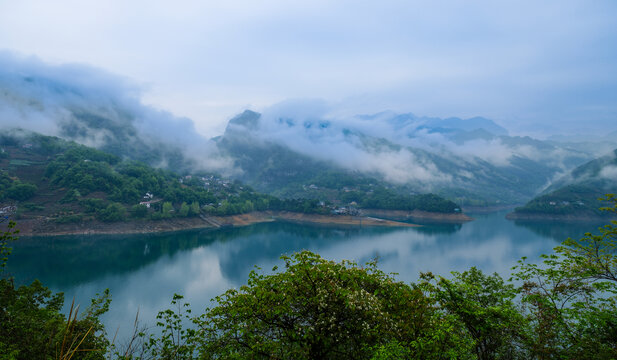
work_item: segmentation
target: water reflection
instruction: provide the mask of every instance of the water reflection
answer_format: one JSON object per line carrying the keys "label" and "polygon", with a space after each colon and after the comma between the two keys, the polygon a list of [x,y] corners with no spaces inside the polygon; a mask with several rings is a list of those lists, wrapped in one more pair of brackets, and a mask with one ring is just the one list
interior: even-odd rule
{"label": "water reflection", "polygon": [[[337,260],[352,259],[362,264],[377,257],[382,271],[398,273],[397,279],[408,282],[415,281],[422,270],[444,275],[476,266],[485,271],[508,274],[511,267],[524,255],[535,261],[541,253],[548,253],[558,243],[551,235],[557,230],[533,228],[505,220],[504,213],[475,216],[476,221],[457,225],[429,225],[419,228],[340,228],[309,226],[286,223],[269,223],[217,231],[195,231],[162,235],[65,237],[22,239],[15,244],[8,269],[21,284],[38,278],[55,291],[64,291],[69,299],[74,296],[84,305],[97,293],[108,287],[113,295],[112,308],[103,319],[112,335],[119,326],[119,337],[128,335],[138,308],[142,319],[153,320],[158,311],[167,308],[173,293],[182,293],[196,309],[209,305],[210,299],[231,287],[238,287],[245,283],[249,272],[257,264],[266,272],[276,265],[281,266],[280,256],[304,249],[317,252],[326,258]],[[568,231],[584,231],[569,228]]]}
{"label": "water reflection", "polygon": [[431,235],[446,234],[454,234],[462,228],[463,224],[458,223],[456,224],[424,224],[424,226],[415,229],[419,232]]}
{"label": "water reflection", "polygon": [[146,265],[156,261],[163,256],[171,256],[180,251],[192,249],[213,242],[213,238],[195,233],[180,233],[174,236],[166,235],[112,236],[74,236],[23,238],[13,245],[15,250],[11,258],[9,271],[13,273],[18,283],[28,283],[37,278],[49,286],[62,288],[88,282],[112,274],[123,274],[133,272]]}
{"label": "water reflection", "polygon": [[113,274],[121,275],[133,272],[164,257],[171,257],[180,252],[210,245],[215,242],[222,243],[235,242],[227,246],[227,251],[238,251],[228,268],[228,272],[233,274],[235,265],[241,266],[238,270],[243,272],[240,276],[244,276],[245,262],[249,262],[251,267],[263,259],[278,258],[281,254],[301,249],[314,248],[314,244],[326,241],[335,241],[363,234],[375,235],[396,231],[392,228],[363,229],[359,228],[326,228],[314,226],[303,226],[287,223],[266,223],[240,228],[232,228],[215,231],[209,230],[180,232],[171,234],[128,235],[36,237],[24,238],[14,244],[15,251],[11,257],[10,272],[15,276],[18,283],[28,283],[37,278],[49,286],[62,288],[92,281]]}
{"label": "water reflection", "polygon": [[575,239],[581,238],[586,232],[599,233],[598,228],[606,224],[606,222],[599,222],[595,221],[585,222],[554,222],[548,227],[546,223],[535,221],[528,221],[516,220],[515,223],[517,226],[524,227],[532,231],[537,235],[553,239],[560,242],[563,241],[569,237]]}

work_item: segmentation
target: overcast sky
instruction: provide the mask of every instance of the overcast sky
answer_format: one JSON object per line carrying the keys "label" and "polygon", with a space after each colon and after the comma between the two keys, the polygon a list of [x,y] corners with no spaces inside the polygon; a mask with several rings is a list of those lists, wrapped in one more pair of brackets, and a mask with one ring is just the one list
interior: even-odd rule
{"label": "overcast sky", "polygon": [[289,98],[323,98],[340,112],[359,113],[376,112],[387,109],[431,116],[488,117],[515,132],[546,133],[561,131],[617,130],[617,0],[496,1],[357,1],[314,0],[308,1],[174,1],[0,0],[0,49],[28,56],[33,55],[50,64],[77,63],[87,64],[127,78],[143,88],[143,102],[194,120],[199,131],[211,137],[221,132],[227,119],[246,108],[258,110]]}

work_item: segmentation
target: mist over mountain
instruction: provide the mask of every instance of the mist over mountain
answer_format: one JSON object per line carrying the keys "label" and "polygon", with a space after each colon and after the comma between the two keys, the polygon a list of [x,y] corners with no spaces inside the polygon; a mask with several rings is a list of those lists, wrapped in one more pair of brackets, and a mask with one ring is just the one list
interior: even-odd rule
{"label": "mist over mountain", "polygon": [[0,129],[19,128],[49,135],[59,136],[121,156],[130,157],[155,166],[172,168],[176,170],[203,169],[231,172],[232,168],[228,160],[220,156],[212,142],[197,133],[191,120],[177,117],[167,112],[143,105],[140,100],[140,90],[125,79],[88,66],[80,65],[53,66],[34,58],[20,58],[7,53],[0,53]]}
{"label": "mist over mountain", "polygon": [[614,192],[617,188],[617,148],[609,153],[596,159],[590,161],[576,168],[561,178],[551,184],[543,193],[549,193],[566,186],[575,185],[583,185],[597,190],[602,195],[607,192]]}
{"label": "mist over mountain", "polygon": [[600,212],[599,208],[607,205],[598,199],[604,198],[606,194],[617,193],[617,148],[607,154],[577,167],[566,175],[557,180],[544,190],[541,195],[532,199],[524,206],[516,209],[510,217],[518,219],[536,219],[545,216],[555,216],[578,217],[578,219],[585,219],[585,217],[608,216],[612,214]]}
{"label": "mist over mountain", "polygon": [[260,190],[291,197],[304,196],[304,188],[318,182],[320,174],[368,183],[383,182],[403,193],[434,192],[464,203],[480,204],[519,203],[529,199],[575,167],[597,156],[601,148],[564,141],[542,141],[528,137],[510,136],[507,129],[491,120],[482,117],[462,118],[439,118],[387,111],[374,114],[340,115],[335,106],[322,100],[288,100],[264,109],[261,113],[248,110],[230,119],[224,134],[212,140],[197,133],[192,121],[145,105],[140,101],[141,90],[123,78],[83,65],[49,65],[35,58],[20,58],[7,53],[0,53],[0,129],[20,128],[76,141],[120,156],[143,161],[151,165],[179,171],[207,170],[242,179]]}
{"label": "mist over mountain", "polygon": [[593,152],[525,137],[507,136],[507,130],[488,119],[478,117],[469,119],[452,118],[442,119],[390,112],[337,118],[328,115],[328,106],[323,102],[314,100],[306,101],[294,100],[279,104],[265,110],[262,115],[248,110],[231,119],[223,136],[218,139],[219,147],[236,161],[236,165],[244,170],[242,179],[264,191],[272,191],[288,184],[309,186],[314,180],[314,173],[337,170],[386,181],[404,191],[419,192],[433,192],[468,203],[514,203],[524,201],[538,193],[557,177],[594,156]]}

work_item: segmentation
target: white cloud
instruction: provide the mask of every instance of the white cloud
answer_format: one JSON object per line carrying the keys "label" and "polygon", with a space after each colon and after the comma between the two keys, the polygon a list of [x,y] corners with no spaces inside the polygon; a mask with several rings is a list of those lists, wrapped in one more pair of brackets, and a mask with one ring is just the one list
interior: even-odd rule
{"label": "white cloud", "polygon": [[606,166],[600,171],[599,176],[606,179],[613,180],[617,181],[617,166],[613,165],[609,165],[607,166]]}
{"label": "white cloud", "polygon": [[38,56],[57,63],[76,62],[91,64],[128,77],[148,87],[144,102],[193,119],[199,131],[212,137],[223,130],[225,120],[247,106],[260,109],[289,97],[316,97],[353,104],[356,112],[374,112],[389,108],[399,112],[411,111],[439,117],[483,115],[497,120],[518,132],[535,127],[537,131],[549,132],[573,130],[579,128],[596,129],[613,125],[617,109],[613,100],[617,86],[616,25],[615,2],[607,0],[590,3],[580,0],[539,2],[533,1],[501,2],[485,1],[389,1],[372,3],[317,1],[292,3],[280,0],[254,2],[239,0],[220,2],[188,1],[86,1],[62,0],[51,2],[24,0],[0,2],[0,47]]}
{"label": "white cloud", "polygon": [[[0,129],[14,128],[16,127],[45,134],[69,137],[86,145],[99,147],[119,135],[113,129],[123,129],[118,132],[127,136],[125,142],[142,141],[153,149],[165,146],[182,151],[186,158],[193,161],[197,169],[213,170],[229,174],[234,172],[231,161],[219,154],[216,145],[198,133],[190,119],[177,117],[169,113],[142,104],[140,100],[140,89],[125,79],[95,68],[81,65],[71,65],[55,66],[47,64],[35,58],[21,58],[5,52],[0,52]],[[83,127],[75,134],[68,136],[64,133],[82,114],[88,117],[85,123],[90,122],[87,127]]]}

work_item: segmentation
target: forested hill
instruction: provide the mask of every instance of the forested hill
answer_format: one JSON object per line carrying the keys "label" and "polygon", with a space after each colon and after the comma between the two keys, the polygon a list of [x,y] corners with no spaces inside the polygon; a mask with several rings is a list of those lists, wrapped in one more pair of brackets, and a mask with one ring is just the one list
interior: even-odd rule
{"label": "forested hill", "polygon": [[125,159],[91,148],[57,138],[28,133],[18,133],[3,135],[0,140],[2,148],[0,194],[5,207],[16,202],[18,216],[46,216],[57,222],[78,222],[91,219],[106,221],[120,221],[128,217],[154,219],[176,216],[184,217],[198,215],[204,206],[216,207],[220,212],[239,213],[267,207],[270,198],[238,183],[223,179],[213,174],[180,175],[167,170],[153,168],[140,162]]}
{"label": "forested hill", "polygon": [[261,114],[247,110],[230,120],[224,134],[215,140],[221,155],[233,160],[235,166],[242,170],[238,178],[260,191],[283,197],[344,196],[339,189],[368,193],[361,188],[369,184],[379,184],[401,194],[433,192],[463,205],[485,206],[490,205],[519,204],[532,198],[557,174],[577,166],[594,157],[581,149],[573,149],[563,144],[547,142],[526,137],[506,136],[506,130],[487,119],[436,119],[417,117],[412,114],[383,113],[346,119],[303,118],[298,115]]}
{"label": "forested hill", "polygon": [[455,212],[456,204],[432,194],[403,196],[392,192],[385,188],[377,187],[365,198],[360,198],[359,192],[350,192],[348,197],[331,201],[318,198],[282,199],[257,192],[238,181],[225,178],[213,173],[175,173],[169,170],[157,169],[140,162],[126,159],[85,146],[57,138],[19,131],[14,131],[0,136],[0,204],[3,214],[13,213],[19,218],[45,218],[57,223],[99,221],[110,222],[130,219],[147,220],[205,215],[230,215],[265,210],[283,210],[299,212],[328,214],[350,206],[410,210],[414,209],[437,212]]}
{"label": "forested hill", "polygon": [[541,195],[531,200],[524,206],[516,209],[510,217],[519,218],[556,215],[561,216],[602,217],[610,215],[605,212],[601,212],[599,208],[605,206],[604,201],[598,200],[608,193],[617,193],[617,148],[609,154],[586,163],[576,168],[569,174],[555,182]]}

